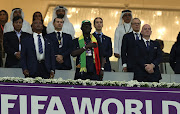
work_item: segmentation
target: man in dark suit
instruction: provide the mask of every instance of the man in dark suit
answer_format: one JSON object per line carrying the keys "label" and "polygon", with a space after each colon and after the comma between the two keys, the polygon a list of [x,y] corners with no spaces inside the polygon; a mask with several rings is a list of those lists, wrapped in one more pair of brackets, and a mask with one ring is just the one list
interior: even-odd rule
{"label": "man in dark suit", "polygon": [[132,21],[131,26],[133,30],[133,31],[124,35],[122,40],[121,53],[122,60],[123,70],[125,72],[132,72],[134,71],[134,67],[135,61],[134,62],[135,54],[136,41],[141,40],[141,36],[140,31],[141,23],[140,19],[136,18],[135,17]]}
{"label": "man in dark suit", "polygon": [[102,33],[103,21],[104,20],[100,17],[96,17],[94,20],[94,26],[96,30],[93,34],[94,38],[95,36],[97,40],[99,45],[99,49],[100,47],[102,52],[103,51],[102,53],[105,61],[104,70],[105,71],[111,71],[111,64],[109,59],[112,55],[112,45],[111,38],[107,36]]}
{"label": "man in dark suit", "polygon": [[21,60],[22,67],[23,73],[25,76],[26,77],[33,77],[33,78],[37,77],[41,77],[46,79],[48,78],[52,78],[54,77],[55,63],[54,50],[51,41],[46,38],[42,36],[43,25],[41,20],[34,20],[32,26],[33,32],[34,30],[33,34],[28,37],[24,38],[22,41]]}
{"label": "man in dark suit", "polygon": [[62,31],[63,24],[64,22],[62,18],[58,18],[58,17],[54,19],[53,23],[55,30],[55,31],[51,33],[46,36],[48,38],[52,41],[54,48],[54,50],[56,58],[56,69],[61,70],[68,70],[72,69],[71,61],[70,56],[70,55],[72,51],[72,38],[70,34],[67,34],[63,32]]}
{"label": "man in dark suit", "polygon": [[141,30],[142,36],[142,40],[137,41],[136,50],[136,56],[134,60],[136,61],[135,64],[136,67],[134,69],[134,80],[146,82],[159,82],[159,81],[161,78],[160,70],[158,65],[160,64],[162,57],[162,52],[161,50],[158,42],[150,40],[150,36],[152,32],[151,29],[150,25],[146,24],[142,27],[142,32]]}
{"label": "man in dark suit", "polygon": [[20,62],[21,55],[20,57],[21,49],[21,40],[28,36],[29,35],[31,34],[24,32],[21,30],[23,22],[23,18],[21,16],[17,16],[13,18],[13,23],[14,31],[8,32],[4,34],[3,46],[4,46],[5,53],[7,53],[6,61],[5,66],[5,67],[10,68],[19,68],[21,67]]}

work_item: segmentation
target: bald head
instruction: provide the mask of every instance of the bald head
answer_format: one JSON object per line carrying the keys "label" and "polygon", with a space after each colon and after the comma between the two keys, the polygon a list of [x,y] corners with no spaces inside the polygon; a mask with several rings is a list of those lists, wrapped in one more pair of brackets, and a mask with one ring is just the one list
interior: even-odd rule
{"label": "bald head", "polygon": [[143,25],[141,33],[143,37],[144,38],[149,39],[152,32],[151,30],[151,26],[147,24]]}

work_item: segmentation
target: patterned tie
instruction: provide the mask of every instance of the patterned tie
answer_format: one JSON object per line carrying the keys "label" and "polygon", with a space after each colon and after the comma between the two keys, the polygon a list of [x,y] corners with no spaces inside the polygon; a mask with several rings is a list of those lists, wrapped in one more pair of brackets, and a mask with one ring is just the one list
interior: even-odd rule
{"label": "patterned tie", "polygon": [[135,33],[136,37],[136,40],[140,40],[139,39],[138,33]]}
{"label": "patterned tie", "polygon": [[150,46],[149,43],[151,42],[147,41],[146,40],[147,49],[148,51]]}
{"label": "patterned tie", "polygon": [[37,35],[38,37],[38,41],[39,53],[42,54],[43,52],[42,42],[41,39],[41,35]]}
{"label": "patterned tie", "polygon": [[101,34],[97,34],[97,35],[101,42],[102,44],[102,39],[101,36],[100,38]]}

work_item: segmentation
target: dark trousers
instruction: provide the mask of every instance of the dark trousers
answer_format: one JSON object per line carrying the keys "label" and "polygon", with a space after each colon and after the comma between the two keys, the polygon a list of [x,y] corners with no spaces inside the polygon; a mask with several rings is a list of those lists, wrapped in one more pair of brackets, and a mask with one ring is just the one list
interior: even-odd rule
{"label": "dark trousers", "polygon": [[41,77],[45,79],[46,79],[50,78],[50,74],[47,70],[45,65],[45,61],[43,59],[42,61],[38,61],[38,64],[37,69],[34,75],[33,76],[29,76],[33,78],[37,77]]}
{"label": "dark trousers", "polygon": [[101,80],[100,76],[95,73],[97,72],[78,72],[81,70],[78,68],[76,68],[75,79],[74,77],[75,80],[78,79],[86,80],[87,79],[100,81]]}

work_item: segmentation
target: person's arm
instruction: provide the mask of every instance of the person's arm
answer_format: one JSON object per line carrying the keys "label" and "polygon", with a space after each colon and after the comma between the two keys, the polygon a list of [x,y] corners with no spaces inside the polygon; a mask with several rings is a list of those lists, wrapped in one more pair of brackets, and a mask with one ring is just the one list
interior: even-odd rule
{"label": "person's arm", "polygon": [[127,58],[128,44],[128,37],[127,39],[126,35],[124,35],[122,40],[121,53],[122,63],[123,67],[123,71],[126,72],[127,72]]}
{"label": "person's arm", "polygon": [[3,37],[3,45],[5,53],[9,54],[7,55],[15,56],[15,52],[11,45],[9,43],[9,39],[10,41],[8,34],[9,33],[5,33]]}
{"label": "person's arm", "polygon": [[176,63],[175,64],[176,60],[176,44],[174,44],[171,49],[170,56],[169,57],[169,61],[170,65],[174,72],[175,65]]}
{"label": "person's arm", "polygon": [[93,47],[97,47],[98,46],[94,43],[88,43],[87,45],[81,48],[77,49],[73,51],[72,51],[71,55],[74,57],[82,54],[85,50]]}
{"label": "person's arm", "polygon": [[29,72],[27,68],[27,63],[26,65],[27,61],[27,52],[26,45],[27,45],[25,41],[25,38],[21,40],[21,57],[20,62],[21,60],[21,66],[23,71],[23,75],[24,73],[25,77],[28,77],[29,76]]}

